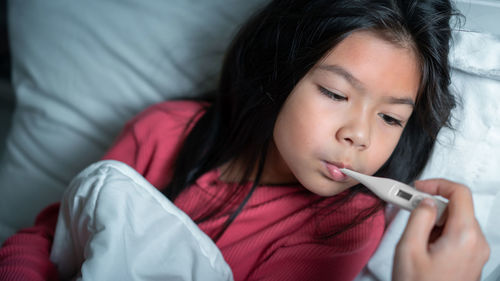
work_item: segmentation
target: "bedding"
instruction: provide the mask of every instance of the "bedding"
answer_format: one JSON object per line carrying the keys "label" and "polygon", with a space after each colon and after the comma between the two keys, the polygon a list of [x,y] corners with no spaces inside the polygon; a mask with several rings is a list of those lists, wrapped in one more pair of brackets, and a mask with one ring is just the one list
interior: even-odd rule
{"label": "bedding", "polygon": [[37,213],[50,203],[58,201],[71,179],[86,166],[100,159],[127,120],[151,104],[174,98],[195,97],[214,87],[224,51],[239,25],[266,0],[237,1],[231,0],[172,0],[105,0],[74,1],[56,0],[48,1],[18,0],[8,2],[9,37],[12,56],[12,77],[17,103],[10,132],[6,140],[6,150],[0,161],[0,244],[19,228],[31,226]]}
{"label": "bedding", "polygon": [[[12,71],[16,105],[12,127],[6,140],[6,149],[0,160],[0,244],[19,228],[32,225],[35,215],[49,203],[59,201],[68,184],[77,173],[101,157],[128,119],[151,104],[172,98],[197,96],[214,86],[224,50],[239,24],[267,0],[236,1],[232,0],[177,0],[167,1],[113,0],[63,1],[10,0],[8,4],[9,38],[12,55]],[[443,130],[431,159],[421,177],[446,177],[469,185],[472,189],[477,216],[492,249],[491,257],[483,272],[483,280],[491,281],[500,279],[500,234],[492,226],[500,214],[499,177],[500,150],[494,143],[499,143],[499,118],[500,62],[498,18],[500,7],[497,1],[460,0],[457,4],[467,17],[467,23],[480,33],[455,31],[456,42],[450,55],[453,72],[453,89],[462,99],[462,105],[453,112],[455,131]],[[406,222],[408,213],[390,207],[389,217],[394,218],[380,247],[358,279],[363,280],[389,280],[394,246]]]}
{"label": "bedding", "polygon": [[51,259],[56,265],[62,280],[137,280],[216,281],[233,280],[231,270],[217,247],[208,236],[204,234],[190,218],[170,201],[141,175],[124,163],[112,160],[105,160],[93,164],[77,175],[65,191],[62,201],[51,254]]}

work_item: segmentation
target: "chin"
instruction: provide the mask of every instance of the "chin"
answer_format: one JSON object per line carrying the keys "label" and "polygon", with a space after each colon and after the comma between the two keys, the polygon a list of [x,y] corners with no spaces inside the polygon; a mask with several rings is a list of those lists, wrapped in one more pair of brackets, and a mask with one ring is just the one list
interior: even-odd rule
{"label": "chin", "polygon": [[324,197],[329,197],[334,196],[341,193],[349,188],[351,186],[346,186],[345,184],[341,184],[335,183],[332,185],[330,181],[330,184],[324,185],[317,185],[313,188],[310,188],[306,187],[309,191],[317,195]]}

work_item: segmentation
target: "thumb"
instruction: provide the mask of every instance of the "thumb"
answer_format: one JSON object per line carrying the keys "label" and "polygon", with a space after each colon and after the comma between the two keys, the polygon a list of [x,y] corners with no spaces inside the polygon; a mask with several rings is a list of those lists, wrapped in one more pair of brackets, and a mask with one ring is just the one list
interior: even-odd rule
{"label": "thumb", "polygon": [[411,242],[418,249],[422,249],[426,250],[430,235],[434,225],[437,214],[437,209],[436,204],[433,199],[429,198],[424,198],[416,208],[412,212],[410,216],[406,227],[401,239],[402,242],[406,240]]}

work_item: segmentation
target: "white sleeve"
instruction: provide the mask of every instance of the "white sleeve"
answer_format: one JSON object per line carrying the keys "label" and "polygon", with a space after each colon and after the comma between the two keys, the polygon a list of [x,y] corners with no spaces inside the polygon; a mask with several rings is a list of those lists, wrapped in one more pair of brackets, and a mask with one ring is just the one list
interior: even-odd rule
{"label": "white sleeve", "polygon": [[232,273],[219,250],[209,237],[200,230],[194,222],[132,168],[121,162],[108,160],[95,163],[76,176],[65,193],[62,202],[50,259],[57,265],[60,276],[63,280],[73,279],[82,280],[201,280],[205,281],[233,280]]}

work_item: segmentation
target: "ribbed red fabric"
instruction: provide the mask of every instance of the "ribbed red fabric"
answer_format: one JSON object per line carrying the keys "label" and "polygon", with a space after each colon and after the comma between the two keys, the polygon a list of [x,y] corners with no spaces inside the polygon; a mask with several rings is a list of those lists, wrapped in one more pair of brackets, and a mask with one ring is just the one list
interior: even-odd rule
{"label": "ribbed red fabric", "polygon": [[0,280],[59,280],[55,266],[49,261],[50,252],[56,224],[59,207],[59,203],[50,205],[46,208],[37,216],[34,226],[20,231],[15,235],[6,240],[0,250]]}
{"label": "ribbed red fabric", "polygon": [[[384,218],[382,210],[366,221],[330,239],[318,240],[317,234],[334,229],[352,220],[366,208],[376,203],[377,199],[363,194],[357,195],[346,204],[333,210],[327,207],[345,193],[325,199],[311,193],[299,185],[291,186],[259,186],[243,210],[216,244],[233,271],[235,280],[315,280],[352,280],[367,262],[379,243],[384,229]],[[162,188],[166,185],[174,156],[182,140],[185,126],[192,116],[202,108],[199,103],[178,101],[158,104],[140,114],[129,122],[115,144],[103,158],[122,161],[133,167],[157,188]],[[58,203],[44,210],[38,217],[34,227],[23,230],[7,240],[0,250],[0,280],[57,280],[56,267],[48,260],[57,218]],[[204,174],[195,184],[180,195],[174,203],[192,217],[198,217],[201,207],[223,200],[230,185],[220,181],[218,169]],[[221,213],[199,224],[199,228],[212,237],[227,219],[227,213]]]}

